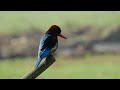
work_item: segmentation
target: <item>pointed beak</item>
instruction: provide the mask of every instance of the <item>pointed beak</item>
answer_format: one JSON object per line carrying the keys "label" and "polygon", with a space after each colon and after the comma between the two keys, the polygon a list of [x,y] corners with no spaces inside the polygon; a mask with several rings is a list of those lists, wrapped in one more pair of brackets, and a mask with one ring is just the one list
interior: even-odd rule
{"label": "pointed beak", "polygon": [[67,39],[64,35],[60,34],[59,36],[62,38]]}

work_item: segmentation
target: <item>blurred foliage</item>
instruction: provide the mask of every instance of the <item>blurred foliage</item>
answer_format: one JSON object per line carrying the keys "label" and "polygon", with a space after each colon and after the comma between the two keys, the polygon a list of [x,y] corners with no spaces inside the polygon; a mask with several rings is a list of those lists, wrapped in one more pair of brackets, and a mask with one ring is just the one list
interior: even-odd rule
{"label": "blurred foliage", "polygon": [[[110,79],[108,78],[119,79],[120,77],[120,56],[118,55],[105,55],[101,56],[97,55],[97,56],[86,55],[85,58],[79,59],[73,59],[65,60],[65,58],[59,57],[56,58],[57,61],[44,72],[37,78],[44,79],[81,79],[91,78],[96,79],[94,78],[102,79],[100,78]],[[13,60],[8,59],[4,61],[0,61],[0,73],[1,71],[0,78],[3,79],[18,79],[22,77],[24,75],[31,71],[34,67],[35,61],[36,63],[36,58],[32,58],[28,57],[30,58],[21,58],[11,59]]]}
{"label": "blurred foliage", "polygon": [[[100,52],[98,51],[93,51],[95,45],[100,43],[100,47],[104,47],[105,44],[110,47],[111,44],[115,44],[111,48],[116,49],[116,45],[118,46],[116,51],[120,51],[119,45],[120,41],[120,12],[118,11],[0,11],[0,74],[0,78],[20,78],[25,74],[33,69],[37,58],[37,52],[40,39],[40,38],[48,29],[52,24],[56,24],[61,27],[62,31],[62,35],[63,34],[69,39],[65,40],[59,38],[59,47],[55,55],[57,61],[49,68],[39,77],[37,78],[93,78],[120,78],[120,72],[119,74],[120,64],[120,57],[119,53],[108,53],[109,49],[105,55],[104,50],[106,49],[102,49],[103,51],[99,53],[100,54],[94,52]],[[101,50],[101,48],[98,49]]]}
{"label": "blurred foliage", "polygon": [[77,27],[85,25],[92,25],[98,28],[108,27],[112,25],[119,25],[120,23],[120,12],[118,11],[0,11],[0,32],[7,32],[11,33],[18,32],[22,31],[29,30],[29,27],[33,26],[34,27],[39,28],[44,31],[49,28],[52,24],[56,24],[60,26],[61,27],[63,31],[68,29],[64,29],[68,26],[70,26],[74,28]]}

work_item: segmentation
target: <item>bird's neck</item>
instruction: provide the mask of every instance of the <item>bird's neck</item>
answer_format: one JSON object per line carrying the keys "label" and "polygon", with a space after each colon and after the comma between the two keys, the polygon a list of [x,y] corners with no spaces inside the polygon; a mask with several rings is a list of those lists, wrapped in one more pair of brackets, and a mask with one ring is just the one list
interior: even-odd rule
{"label": "bird's neck", "polygon": [[53,33],[46,32],[46,35],[50,35],[54,37],[58,37],[56,35],[52,34]]}

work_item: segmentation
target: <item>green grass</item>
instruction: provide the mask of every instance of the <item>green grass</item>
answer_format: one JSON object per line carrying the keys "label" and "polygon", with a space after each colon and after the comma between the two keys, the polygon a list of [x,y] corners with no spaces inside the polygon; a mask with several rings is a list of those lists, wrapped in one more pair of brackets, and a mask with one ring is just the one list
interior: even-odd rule
{"label": "green grass", "polygon": [[40,28],[46,31],[52,24],[56,24],[58,25],[64,30],[66,23],[69,23],[75,27],[76,26],[86,25],[87,24],[95,26],[98,28],[101,27],[110,27],[112,25],[119,25],[120,23],[120,12],[118,11],[0,11],[0,32],[2,32],[13,33],[22,31],[29,30],[29,27],[35,26],[34,27]]}
{"label": "green grass", "polygon": [[[108,78],[119,79],[120,77],[120,57],[119,55],[113,56],[115,55],[96,56],[91,56],[89,55],[84,58],[78,59],[68,59],[68,60],[63,58],[57,57],[56,56],[57,61],[44,72],[37,78],[48,79],[85,79],[89,78],[96,79],[110,79]],[[32,70],[36,61],[36,58],[27,58],[23,59],[17,58],[12,61],[8,60],[2,61],[0,63],[0,78],[3,79],[15,79],[20,78],[24,75]]]}

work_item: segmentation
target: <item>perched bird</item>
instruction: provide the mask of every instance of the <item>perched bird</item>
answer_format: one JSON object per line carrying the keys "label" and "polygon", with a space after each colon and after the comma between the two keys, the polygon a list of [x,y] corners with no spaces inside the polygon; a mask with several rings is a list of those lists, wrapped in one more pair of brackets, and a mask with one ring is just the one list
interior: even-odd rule
{"label": "perched bird", "polygon": [[39,48],[38,53],[38,59],[35,65],[35,69],[36,68],[40,65],[40,61],[41,62],[43,58],[47,57],[52,54],[55,54],[53,53],[57,50],[58,46],[58,38],[57,37],[59,36],[65,39],[68,39],[63,35],[61,33],[61,28],[60,27],[56,25],[52,25],[45,34],[45,35],[42,36],[40,40]]}

